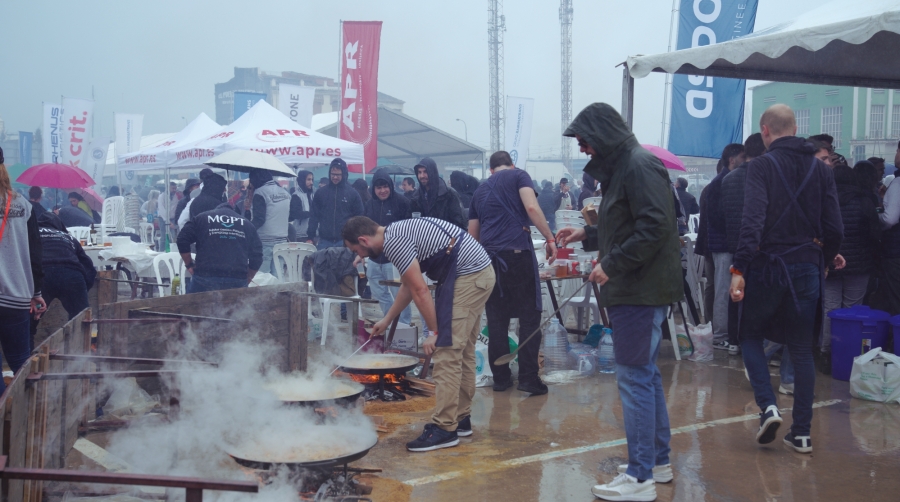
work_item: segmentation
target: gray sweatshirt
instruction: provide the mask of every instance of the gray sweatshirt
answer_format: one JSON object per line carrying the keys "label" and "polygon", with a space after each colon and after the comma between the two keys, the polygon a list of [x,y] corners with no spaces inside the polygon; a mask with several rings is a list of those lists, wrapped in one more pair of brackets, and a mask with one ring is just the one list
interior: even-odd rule
{"label": "gray sweatshirt", "polygon": [[[40,295],[43,275],[41,267],[41,244],[37,222],[30,203],[24,197],[17,195],[11,201],[5,228],[0,243],[0,308],[29,309],[31,299]],[[3,215],[6,205],[6,197],[0,198],[0,225],[2,225]]]}

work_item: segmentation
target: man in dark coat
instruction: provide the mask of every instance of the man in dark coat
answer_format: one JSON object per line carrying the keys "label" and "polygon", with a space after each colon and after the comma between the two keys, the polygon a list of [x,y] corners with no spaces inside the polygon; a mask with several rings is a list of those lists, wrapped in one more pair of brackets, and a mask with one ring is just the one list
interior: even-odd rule
{"label": "man in dark coat", "polygon": [[344,247],[341,231],[344,225],[351,217],[360,216],[365,212],[359,193],[348,183],[348,171],[346,162],[340,158],[335,158],[331,163],[329,169],[329,184],[315,192],[312,203],[312,208],[307,231],[310,242],[317,239],[317,248],[321,250],[332,247]]}
{"label": "man in dark coat", "polygon": [[718,211],[722,179],[743,162],[743,144],[734,143],[723,148],[722,159],[723,168],[704,190],[707,194],[704,200],[706,204],[705,211],[701,213],[701,220],[706,220],[707,244],[706,263],[712,267],[712,275],[706,278],[713,283],[713,305],[711,318],[714,337],[714,348],[728,350],[733,354],[738,354],[738,346],[730,347],[728,341],[728,289],[730,281],[729,268],[733,257],[727,250],[724,216]]}
{"label": "man in dark coat", "polygon": [[555,214],[561,204],[562,194],[555,191],[551,182],[545,180],[542,184],[542,190],[538,197],[538,203],[544,215],[548,222],[551,231],[555,233],[556,229],[555,218]]}
{"label": "man in dark coat", "polygon": [[812,145],[795,135],[796,125],[794,113],[788,106],[779,104],[768,108],[760,119],[761,135],[769,153],[753,160],[747,169],[740,237],[731,269],[730,297],[736,302],[742,302],[739,334],[744,363],[760,410],[760,426],[755,438],[758,444],[772,443],[782,421],[773,390],[763,347],[763,338],[787,344],[795,373],[793,423],[783,442],[797,453],[812,453],[810,433],[815,376],[813,353],[817,323],[821,321],[821,283],[826,263],[833,263],[838,270],[844,267],[845,262],[838,252],[844,235],[833,172],[815,157]]}
{"label": "man in dark coat", "polygon": [[420,186],[417,197],[412,199],[411,212],[420,212],[422,217],[433,217],[452,223],[463,229],[467,229],[467,220],[464,214],[459,194],[454,188],[448,187],[444,180],[440,178],[435,161],[426,156],[414,167]]}
{"label": "man in dark coat", "polygon": [[[881,224],[877,211],[880,202],[877,196],[869,189],[870,183],[863,187],[858,173],[846,166],[836,166],[833,171],[844,231],[844,237],[839,252],[846,262],[846,266],[841,270],[830,270],[825,280],[823,301],[825,313],[835,309],[847,308],[862,304],[867,290],[870,276],[874,271],[880,252]],[[831,334],[831,322],[826,322],[824,326],[821,361],[830,360]],[[869,161],[860,161],[858,165]]]}
{"label": "man in dark coat", "polygon": [[688,182],[685,178],[679,177],[676,181],[676,189],[680,200],[687,214],[692,215],[700,213],[700,208],[695,197],[687,191]]}
{"label": "man in dark coat", "polygon": [[683,297],[683,283],[673,190],[666,170],[659,159],[642,147],[614,108],[604,103],[594,103],[581,112],[563,134],[575,137],[582,151],[592,157],[584,170],[603,186],[603,196],[598,213],[601,218],[597,226],[561,229],[557,235],[561,245],[583,239],[585,251],[599,251],[600,261],[588,278],[602,285],[599,305],[607,308],[614,331],[614,348],[628,449],[628,465],[619,467],[620,476],[609,484],[593,486],[592,493],[599,498],[610,500],[654,500],[656,496],[654,481],[667,482],[673,478],[669,456],[669,422],[660,372],[656,364],[662,333],[662,326],[669,306]]}
{"label": "man in dark coat", "polygon": [[[410,218],[410,201],[406,196],[395,192],[393,182],[386,168],[376,170],[373,174],[371,190],[371,198],[365,205],[365,215],[381,226],[386,226],[394,222]],[[369,258],[366,267],[366,274],[373,298],[378,300],[384,315],[388,313],[398,293],[399,288],[389,288],[378,283],[383,280],[400,280],[394,274],[394,267],[386,257],[382,255]],[[401,311],[399,323],[411,324],[411,306]]]}
{"label": "man in dark coat", "polygon": [[[765,148],[760,133],[754,133],[749,136],[744,144],[744,161],[721,180],[721,193],[718,206],[710,211],[721,213],[725,226],[725,234],[727,250],[732,255],[736,252],[740,233],[744,199],[744,187],[748,164],[755,158],[765,154]],[[738,315],[737,304],[728,299],[728,332],[729,354],[736,355],[739,351],[739,342],[737,338],[738,328]],[[783,383],[793,383],[792,369],[787,365],[782,368]],[[786,371],[790,376],[786,376]]]}
{"label": "man in dark coat", "polygon": [[226,201],[225,196],[225,189],[227,185],[227,181],[222,176],[212,172],[210,168],[205,168],[200,173],[200,178],[203,186],[198,196],[189,203],[189,219],[192,219],[201,213],[215,209],[221,204]]}
{"label": "man in dark coat", "polygon": [[190,201],[191,201],[191,193],[195,190],[199,189],[201,183],[199,179],[191,178],[185,181],[185,187],[183,191],[183,196],[179,201],[176,207],[173,221],[176,225],[180,217]]}

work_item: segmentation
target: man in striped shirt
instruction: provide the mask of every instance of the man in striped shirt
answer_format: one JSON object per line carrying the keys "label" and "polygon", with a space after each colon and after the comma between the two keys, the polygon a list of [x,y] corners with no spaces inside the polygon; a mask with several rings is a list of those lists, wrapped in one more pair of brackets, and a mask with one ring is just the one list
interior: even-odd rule
{"label": "man in striped shirt", "polygon": [[[495,283],[495,276],[489,256],[481,245],[456,225],[436,218],[416,218],[394,222],[385,227],[366,217],[354,217],[347,222],[342,232],[345,245],[361,257],[384,256],[400,270],[402,284],[388,314],[372,328],[372,336],[382,335],[390,323],[411,301],[415,303],[424,322],[431,332],[422,347],[426,354],[431,355],[434,366],[433,377],[436,384],[436,404],[431,423],[427,424],[421,436],[407,444],[408,451],[421,452],[459,445],[458,437],[472,435],[470,415],[475,388],[475,343],[481,327],[481,316]],[[434,301],[421,273],[437,283]]]}

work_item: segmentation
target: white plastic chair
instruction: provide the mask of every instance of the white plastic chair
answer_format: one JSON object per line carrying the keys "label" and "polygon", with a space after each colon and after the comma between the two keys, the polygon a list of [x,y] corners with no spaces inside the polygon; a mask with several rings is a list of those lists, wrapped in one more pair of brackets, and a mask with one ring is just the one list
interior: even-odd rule
{"label": "white plastic chair", "polygon": [[140,233],[141,243],[146,244],[153,244],[156,239],[156,232],[153,224],[145,221],[141,221],[140,224]]}
{"label": "white plastic chair", "polygon": [[167,286],[163,285],[162,267],[166,267],[170,281],[173,280],[176,274],[180,276],[181,280],[179,288],[179,294],[185,294],[185,264],[180,254],[176,252],[171,252],[167,253],[161,253],[153,258],[153,268],[158,286],[159,296],[162,297],[171,295],[171,286]]}
{"label": "white plastic chair", "polygon": [[585,199],[584,199],[583,203],[585,207],[590,203],[592,203],[596,207],[594,208],[599,207],[602,197],[589,197]]}
{"label": "white plastic chair", "polygon": [[699,224],[700,218],[698,214],[689,215],[688,224],[689,233],[694,233],[694,234],[698,233],[699,229]]}
{"label": "white plastic chair", "polygon": [[[325,345],[328,330],[330,314],[331,314],[331,306],[335,304],[341,304],[350,303],[350,308],[353,308],[353,302],[320,297],[319,299],[322,315],[322,326],[321,345]],[[351,298],[360,298],[358,291],[358,281],[354,278],[354,294]],[[312,283],[311,289],[315,292],[315,274],[311,273]],[[357,328],[356,326],[351,326],[351,333],[355,333]],[[361,304],[357,303],[359,307],[359,316],[362,317]]]}
{"label": "white plastic chair", "polygon": [[572,298],[569,302],[566,307],[572,310],[575,314],[578,329],[584,329],[583,322],[585,317],[584,310],[586,309],[594,316],[589,320],[588,327],[593,324],[602,323],[599,307],[597,303],[597,299],[592,297],[593,288],[589,284],[583,291],[585,292],[583,296],[577,296]]}
{"label": "white plastic chair", "polygon": [[282,283],[302,282],[302,265],[305,257],[312,255],[317,250],[315,246],[307,243],[292,242],[277,244],[273,247],[273,254],[272,259],[274,263],[275,274]]}
{"label": "white plastic chair", "polygon": [[77,240],[83,240],[87,241],[90,237],[90,227],[68,227],[69,234]]}
{"label": "white plastic chair", "polygon": [[110,231],[124,231],[124,197],[121,196],[107,197],[103,202],[101,214],[101,224],[107,229],[113,229]]}

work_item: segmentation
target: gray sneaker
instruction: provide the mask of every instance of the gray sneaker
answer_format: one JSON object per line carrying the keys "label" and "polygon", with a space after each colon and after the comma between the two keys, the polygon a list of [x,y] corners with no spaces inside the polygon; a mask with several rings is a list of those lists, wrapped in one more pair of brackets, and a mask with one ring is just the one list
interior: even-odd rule
{"label": "gray sneaker", "polygon": [[781,383],[778,389],[779,393],[786,395],[793,395],[794,393],[794,383],[787,384],[785,383]]}

